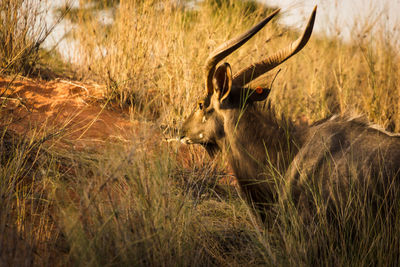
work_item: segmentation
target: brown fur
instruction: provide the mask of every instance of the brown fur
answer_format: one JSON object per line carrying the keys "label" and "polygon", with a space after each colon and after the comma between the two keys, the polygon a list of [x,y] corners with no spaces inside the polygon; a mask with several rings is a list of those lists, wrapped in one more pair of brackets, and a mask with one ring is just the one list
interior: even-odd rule
{"label": "brown fur", "polygon": [[[276,202],[277,196],[277,185],[281,183],[275,179],[287,169],[293,156],[301,145],[299,129],[283,120],[277,120],[272,112],[265,114],[259,110],[253,102],[242,98],[222,88],[220,91],[206,97],[183,125],[181,140],[187,143],[198,143],[204,145],[212,157],[218,150],[226,153],[245,197],[249,204],[256,208],[264,219],[263,210],[268,209],[270,205]],[[218,99],[226,97],[222,102]]]}
{"label": "brown fur", "polygon": [[298,127],[284,120],[279,120],[270,109],[265,115],[257,108],[255,102],[265,100],[269,93],[269,88],[259,88],[255,90],[245,87],[247,83],[282,63],[302,49],[310,38],[316,15],[316,6],[311,15],[305,31],[301,37],[289,46],[233,75],[229,64],[225,63],[214,69],[220,61],[241,46],[279,12],[279,9],[245,33],[221,45],[208,59],[206,65],[206,80],[207,96],[200,102],[195,110],[182,127],[181,142],[189,144],[202,144],[212,157],[217,150],[226,153],[247,201],[261,216],[265,222],[266,211],[279,200],[291,202],[304,212],[312,215],[316,201],[320,198],[325,206],[331,210],[338,209],[356,192],[356,197],[377,200],[370,202],[374,205],[382,200],[396,200],[398,196],[400,163],[400,136],[377,129],[361,118],[354,118],[335,116],[318,122],[308,127]]}
{"label": "brown fur", "polygon": [[312,201],[310,187],[317,190],[328,209],[336,211],[343,209],[343,204],[348,203],[350,191],[356,192],[358,196],[366,199],[374,205],[392,205],[399,195],[400,161],[400,136],[380,130],[372,126],[362,117],[354,118],[335,116],[329,119],[319,122],[309,128],[303,144],[285,174],[286,186],[282,192],[285,198],[289,198],[305,212],[309,212],[315,205]]}
{"label": "brown fur", "polygon": [[312,212],[309,205],[314,206],[311,188],[317,189],[326,203],[334,203],[335,207],[346,199],[350,185],[355,185],[371,195],[385,198],[389,188],[398,188],[397,180],[400,168],[400,136],[388,133],[372,127],[362,118],[352,118],[336,116],[316,123],[308,127],[298,127],[284,120],[278,120],[273,111],[262,113],[253,101],[245,100],[232,93],[246,88],[233,89],[225,88],[224,83],[216,84],[216,91],[205,98],[183,125],[181,140],[187,143],[198,143],[204,145],[212,157],[219,150],[226,153],[245,197],[249,204],[254,208],[265,222],[266,211],[278,201],[278,196],[283,196],[284,200],[291,199],[293,203],[308,212]]}

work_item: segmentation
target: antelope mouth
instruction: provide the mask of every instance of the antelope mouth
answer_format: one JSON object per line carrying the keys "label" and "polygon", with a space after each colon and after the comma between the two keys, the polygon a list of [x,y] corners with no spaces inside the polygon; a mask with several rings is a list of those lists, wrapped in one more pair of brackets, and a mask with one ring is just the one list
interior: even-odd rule
{"label": "antelope mouth", "polygon": [[181,136],[183,137],[177,138],[182,144],[198,144],[204,146],[206,148],[218,148],[217,144],[212,142],[208,142],[194,141],[190,138],[185,136]]}
{"label": "antelope mouth", "polygon": [[194,144],[194,142],[188,137],[184,136],[179,139],[182,144]]}
{"label": "antelope mouth", "polygon": [[188,144],[186,145],[197,144],[202,145],[206,150],[211,157],[215,155],[219,150],[219,148],[217,144],[216,143],[208,142],[195,142],[191,139],[189,137],[183,136],[184,137],[176,138],[183,144]]}

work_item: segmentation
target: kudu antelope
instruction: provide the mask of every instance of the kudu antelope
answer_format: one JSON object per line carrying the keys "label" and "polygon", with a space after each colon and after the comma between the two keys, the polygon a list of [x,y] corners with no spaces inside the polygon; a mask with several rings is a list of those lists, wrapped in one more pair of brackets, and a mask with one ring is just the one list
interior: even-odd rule
{"label": "kudu antelope", "polygon": [[[265,211],[278,200],[278,195],[291,198],[296,205],[304,206],[309,200],[303,189],[312,185],[322,185],[322,194],[325,199],[339,199],[333,187],[339,188],[348,185],[351,170],[348,166],[350,162],[354,162],[356,176],[362,181],[374,174],[379,174],[387,180],[384,184],[390,184],[391,178],[397,174],[400,164],[400,137],[389,134],[371,127],[359,119],[348,119],[338,116],[318,122],[308,127],[299,127],[285,120],[278,119],[272,110],[262,113],[254,103],[265,100],[269,96],[270,88],[261,88],[253,89],[246,86],[251,81],[274,68],[301,50],[306,44],[311,36],[316,14],[315,6],[302,36],[287,47],[266,58],[243,69],[233,75],[229,63],[223,63],[217,67],[218,63],[245,43],[272,19],[278,13],[279,9],[245,33],[222,44],[209,57],[205,66],[206,75],[205,79],[206,95],[197,105],[195,109],[182,126],[180,140],[187,144],[202,144],[212,157],[218,151],[225,152],[247,202],[254,208],[264,221],[266,215]],[[281,181],[276,181],[277,173],[283,174]]]}

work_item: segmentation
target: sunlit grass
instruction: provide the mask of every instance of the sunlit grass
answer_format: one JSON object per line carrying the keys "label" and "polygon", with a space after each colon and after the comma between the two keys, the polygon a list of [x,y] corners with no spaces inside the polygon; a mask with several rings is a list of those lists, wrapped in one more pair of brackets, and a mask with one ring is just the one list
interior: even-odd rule
{"label": "sunlit grass", "polygon": [[[210,52],[224,41],[242,32],[266,16],[271,10],[253,2],[231,1],[206,1],[199,4],[199,9],[187,10],[171,2],[143,1],[124,1],[114,12],[114,23],[106,26],[95,16],[88,18],[87,11],[81,10],[80,23],[74,35],[81,45],[79,53],[82,67],[85,73],[99,76],[107,85],[107,96],[118,102],[121,106],[132,105],[138,111],[151,117],[161,117],[168,125],[184,116],[199,96],[203,95],[204,78],[203,65]],[[304,115],[313,121],[334,113],[352,112],[367,114],[370,120],[394,131],[399,131],[399,94],[397,89],[398,65],[398,53],[395,47],[396,42],[385,31],[384,26],[375,25],[376,30],[363,33],[358,32],[352,37],[351,42],[343,42],[338,38],[321,36],[314,34],[307,46],[301,53],[281,66],[282,70],[275,82],[271,101],[277,109],[294,118]],[[298,37],[298,33],[288,30],[277,25],[278,17],[251,41],[226,59],[231,63],[234,72],[247,65],[287,45]],[[276,72],[272,71],[267,77],[261,78],[256,84],[269,83]],[[299,25],[300,32],[306,25]]]}
{"label": "sunlit grass", "polygon": [[[46,78],[51,77],[50,72],[56,73],[58,70],[45,70],[43,64],[51,59],[55,68],[66,65],[58,60],[56,65],[58,54],[54,52],[46,51],[42,48],[42,44],[69,10],[68,8],[62,12],[57,20],[52,24],[47,23],[46,18],[50,13],[48,1],[30,0],[9,0],[0,2],[0,9],[1,13],[0,18],[0,75],[5,74],[22,75],[26,76],[33,75]],[[51,52],[52,56],[48,56]]]}
{"label": "sunlit grass", "polygon": [[[272,218],[268,228],[261,227],[234,187],[223,187],[215,182],[228,174],[223,156],[211,163],[201,148],[189,148],[186,154],[180,152],[178,145],[161,142],[164,137],[154,138],[154,132],[141,129],[129,144],[107,144],[96,152],[68,150],[48,145],[52,140],[39,131],[37,135],[17,136],[2,126],[1,139],[0,208],[0,261],[19,265],[160,265],[164,266],[245,265],[382,265],[396,264],[398,249],[398,227],[387,227],[388,222],[377,218],[363,199],[351,198],[338,217],[339,224],[331,225],[317,193],[311,193],[320,210],[312,224],[304,222],[293,203],[277,203],[277,218]],[[211,51],[224,41],[242,32],[263,18],[272,10],[251,1],[203,1],[195,10],[187,10],[173,1],[132,1],[122,1],[112,11],[114,22],[106,25],[92,12],[82,9],[72,10],[76,27],[71,36],[80,42],[76,70],[84,78],[96,79],[104,84],[105,103],[116,103],[122,108],[129,107],[133,119],[152,123],[157,128],[164,124],[174,129],[191,110],[196,100],[204,94],[203,64]],[[378,27],[372,35],[357,35],[349,42],[343,42],[337,37],[328,37],[315,34],[300,53],[283,64],[273,87],[271,102],[277,112],[295,120],[304,117],[312,121],[337,113],[364,113],[372,121],[392,131],[400,131],[399,57],[395,45],[383,29]],[[227,58],[235,71],[287,45],[298,37],[299,33],[280,26],[278,17],[241,49]],[[28,57],[16,57],[22,50],[15,49],[1,65],[3,69],[24,68]],[[254,84],[269,83],[277,71],[272,72]],[[157,143],[151,152],[144,141],[149,139]],[[1,30],[11,32],[12,26],[1,25]],[[110,7],[110,1],[102,1],[103,6]]]}

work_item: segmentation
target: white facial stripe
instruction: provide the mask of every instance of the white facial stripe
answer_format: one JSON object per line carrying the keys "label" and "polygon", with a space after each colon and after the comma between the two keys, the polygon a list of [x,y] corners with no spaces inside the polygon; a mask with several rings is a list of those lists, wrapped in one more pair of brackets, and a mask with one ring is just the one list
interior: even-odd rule
{"label": "white facial stripe", "polygon": [[206,122],[206,118],[207,117],[203,116],[202,121],[202,123],[205,123]]}

